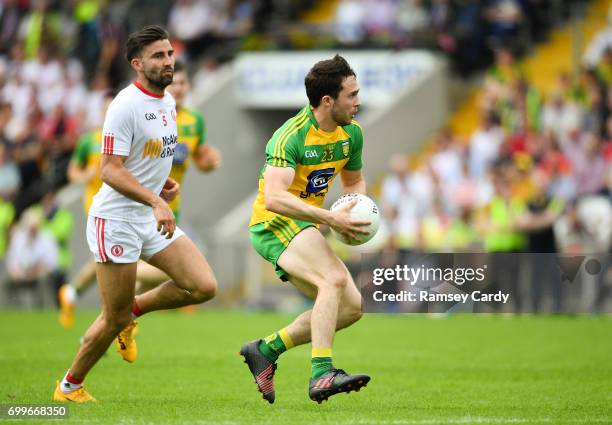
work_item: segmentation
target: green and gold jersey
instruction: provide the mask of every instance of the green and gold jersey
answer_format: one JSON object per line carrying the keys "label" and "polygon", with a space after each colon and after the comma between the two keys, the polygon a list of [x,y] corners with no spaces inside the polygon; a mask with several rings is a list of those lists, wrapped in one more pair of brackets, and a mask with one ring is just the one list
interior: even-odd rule
{"label": "green and gold jersey", "polygon": [[85,213],[87,215],[94,197],[102,185],[102,181],[100,177],[100,169],[102,130],[98,129],[85,134],[80,138],[72,156],[72,160],[81,168],[85,169],[95,169],[94,177],[87,183],[83,200]]}
{"label": "green and gold jersey", "polygon": [[[189,166],[190,157],[196,153],[198,148],[206,142],[206,131],[204,119],[200,113],[185,107],[181,107],[177,112],[178,141],[174,152],[172,169],[170,175],[171,178],[182,184],[184,176]],[[170,208],[175,212],[180,209],[180,193],[170,204]]]}
{"label": "green and gold jersey", "polygon": [[253,209],[250,226],[274,219],[278,215],[265,209],[264,194],[264,181],[263,176],[267,166],[282,167],[290,167],[295,169],[295,176],[288,190],[292,194],[307,203],[318,207],[322,206],[329,187],[338,173],[343,169],[354,171],[362,169],[362,161],[361,157],[363,142],[362,130],[359,124],[354,121],[350,124],[342,127],[338,126],[333,132],[322,131],[318,126],[309,105],[308,105],[295,116],[284,123],[273,135],[266,147],[266,160],[259,177],[259,191]]}

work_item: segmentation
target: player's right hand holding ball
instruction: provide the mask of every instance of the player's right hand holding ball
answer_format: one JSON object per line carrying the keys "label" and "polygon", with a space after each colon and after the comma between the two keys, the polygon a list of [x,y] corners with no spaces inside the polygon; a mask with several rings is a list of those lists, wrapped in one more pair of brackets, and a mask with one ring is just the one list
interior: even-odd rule
{"label": "player's right hand holding ball", "polygon": [[348,233],[342,231],[332,226],[332,234],[343,243],[354,246],[363,244],[372,239],[377,232],[380,222],[380,212],[378,207],[372,199],[365,195],[357,193],[347,193],[341,197],[331,206],[330,210],[332,213],[340,211],[342,212],[341,216],[348,220],[348,224],[356,227],[348,227]]}
{"label": "player's right hand holding ball", "polygon": [[362,226],[367,226],[371,224],[370,221],[353,219],[350,214],[351,209],[358,203],[358,199],[354,199],[336,208],[332,212],[332,219],[329,224],[332,229],[346,238],[355,240],[358,239],[356,233],[367,235],[369,232]]}

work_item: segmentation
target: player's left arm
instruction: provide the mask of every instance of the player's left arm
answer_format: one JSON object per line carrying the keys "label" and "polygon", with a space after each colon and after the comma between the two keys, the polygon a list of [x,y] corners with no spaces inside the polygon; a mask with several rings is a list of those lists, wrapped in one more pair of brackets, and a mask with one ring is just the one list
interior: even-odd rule
{"label": "player's left arm", "polygon": [[201,114],[195,112],[197,130],[199,137],[199,142],[194,151],[193,152],[193,161],[200,172],[208,172],[212,171],[220,166],[222,159],[220,151],[207,143],[206,125],[204,119]]}
{"label": "player's left arm", "polygon": [[343,169],[340,174],[344,193],[357,193],[367,195],[366,190],[366,183],[361,170],[351,171],[352,170]]}
{"label": "player's left arm", "polygon": [[216,148],[207,144],[202,145],[198,146],[193,158],[196,166],[201,172],[209,172],[219,167],[222,161],[222,157],[220,151]]}
{"label": "player's left arm", "polygon": [[363,134],[361,126],[354,120],[351,125],[345,128],[351,137],[350,154],[350,158],[349,159],[340,173],[344,193],[357,193],[366,195],[366,184],[362,172],[362,168],[363,164],[362,160]]}

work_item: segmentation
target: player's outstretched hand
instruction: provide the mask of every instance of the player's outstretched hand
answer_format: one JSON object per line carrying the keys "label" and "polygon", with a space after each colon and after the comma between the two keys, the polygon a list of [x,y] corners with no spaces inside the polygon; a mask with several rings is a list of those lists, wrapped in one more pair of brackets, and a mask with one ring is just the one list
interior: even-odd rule
{"label": "player's outstretched hand", "polygon": [[175,199],[180,189],[180,184],[173,179],[168,177],[160,194],[160,197],[168,203]]}
{"label": "player's outstretched hand", "polygon": [[216,148],[212,146],[208,145],[203,145],[198,152],[196,159],[196,164],[200,171],[207,172],[212,171],[220,166],[222,162],[222,156],[220,151]]}
{"label": "player's outstretched hand", "polygon": [[172,238],[174,232],[176,228],[176,224],[174,215],[172,211],[169,207],[167,203],[160,198],[158,203],[157,201],[153,206],[153,211],[157,224],[157,231],[159,232],[168,239]]}
{"label": "player's outstretched hand", "polygon": [[221,165],[222,161],[222,157],[220,151],[216,148],[212,146],[209,146],[208,153],[207,158],[206,156],[207,167],[209,170],[213,170],[217,168]]}
{"label": "player's outstretched hand", "polygon": [[370,224],[370,221],[364,220],[356,220],[351,218],[350,211],[357,203],[357,199],[355,199],[336,209],[332,213],[332,221],[330,225],[335,231],[351,239],[357,239],[356,233],[369,234],[369,232],[362,227]]}

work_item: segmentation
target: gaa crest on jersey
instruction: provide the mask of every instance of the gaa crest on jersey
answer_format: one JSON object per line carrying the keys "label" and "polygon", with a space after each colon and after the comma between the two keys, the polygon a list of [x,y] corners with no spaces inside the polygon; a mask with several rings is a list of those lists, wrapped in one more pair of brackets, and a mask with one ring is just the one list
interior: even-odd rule
{"label": "gaa crest on jersey", "polygon": [[111,254],[116,257],[118,257],[122,256],[124,251],[122,246],[117,244],[111,247]]}
{"label": "gaa crest on jersey", "polygon": [[329,168],[325,169],[315,170],[310,173],[307,178],[308,182],[306,189],[306,193],[316,193],[320,192],[328,187],[329,180],[333,177],[335,169],[333,168]]}
{"label": "gaa crest on jersey", "polygon": [[349,156],[350,151],[349,140],[342,142],[342,151],[343,155],[345,158]]}

